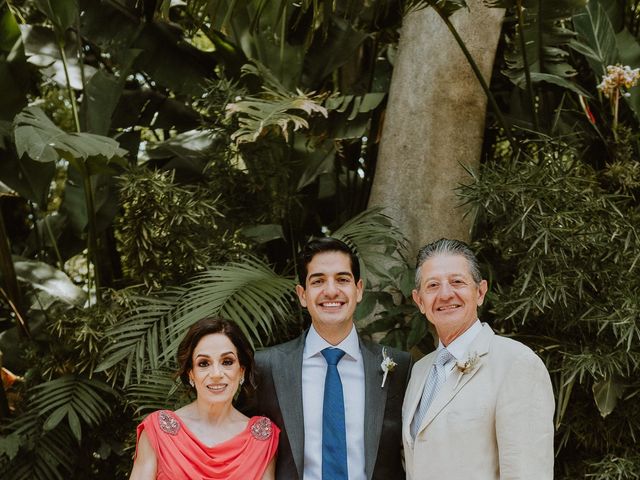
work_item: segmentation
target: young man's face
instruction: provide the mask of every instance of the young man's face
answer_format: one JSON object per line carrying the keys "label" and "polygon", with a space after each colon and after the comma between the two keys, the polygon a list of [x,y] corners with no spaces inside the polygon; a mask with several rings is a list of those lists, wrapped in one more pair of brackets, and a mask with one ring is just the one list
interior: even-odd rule
{"label": "young man's face", "polygon": [[420,271],[420,284],[418,289],[413,290],[413,298],[420,310],[435,327],[441,340],[445,346],[467,330],[478,318],[477,309],[483,302],[487,289],[487,283],[484,279],[478,285],[473,278],[467,260],[462,255],[439,254],[429,259],[422,264]]}
{"label": "young man's face", "polygon": [[307,266],[307,276],[305,280],[305,286],[297,285],[296,292],[303,307],[307,308],[312,319],[312,323],[320,335],[327,339],[323,332],[333,336],[339,332],[349,332],[353,323],[353,316],[357,303],[361,301],[363,292],[362,280],[355,281],[351,268],[350,255],[340,251],[329,251],[316,254]]}

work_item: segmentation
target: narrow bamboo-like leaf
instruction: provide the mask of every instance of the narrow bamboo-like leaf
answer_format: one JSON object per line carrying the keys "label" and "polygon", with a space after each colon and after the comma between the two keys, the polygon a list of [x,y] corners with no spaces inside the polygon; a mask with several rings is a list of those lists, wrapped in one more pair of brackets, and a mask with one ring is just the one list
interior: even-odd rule
{"label": "narrow bamboo-like leaf", "polygon": [[81,443],[82,439],[82,431],[81,427],[80,420],[77,415],[73,409],[69,409],[68,414],[68,418],[69,426],[72,432],[79,444]]}
{"label": "narrow bamboo-like leaf", "polygon": [[54,411],[46,420],[43,425],[43,428],[45,431],[52,430],[57,426],[64,417],[68,414],[69,410],[68,406],[62,406]]}

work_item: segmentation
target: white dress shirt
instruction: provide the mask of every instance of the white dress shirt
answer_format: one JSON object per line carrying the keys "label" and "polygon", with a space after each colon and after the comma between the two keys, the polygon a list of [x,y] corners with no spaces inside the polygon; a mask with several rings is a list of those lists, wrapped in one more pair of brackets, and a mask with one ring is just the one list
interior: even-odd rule
{"label": "white dress shirt", "polygon": [[[475,323],[462,334],[449,344],[446,348],[455,358],[450,360],[444,365],[446,378],[448,379],[452,372],[457,361],[458,362],[464,363],[468,358],[471,352],[467,352],[470,346],[482,329],[482,325],[478,318]],[[439,340],[438,351],[445,347]]]}
{"label": "white dress shirt", "polygon": [[[302,382],[304,428],[304,480],[322,480],[322,436],[324,385],[327,367],[327,363],[321,352],[325,348],[333,346],[321,337],[312,325],[307,335],[303,353]],[[334,346],[346,352],[337,366],[341,378],[344,398],[348,472],[350,480],[365,480],[364,438],[365,396],[364,365],[356,329],[352,327],[351,332],[341,343]]]}

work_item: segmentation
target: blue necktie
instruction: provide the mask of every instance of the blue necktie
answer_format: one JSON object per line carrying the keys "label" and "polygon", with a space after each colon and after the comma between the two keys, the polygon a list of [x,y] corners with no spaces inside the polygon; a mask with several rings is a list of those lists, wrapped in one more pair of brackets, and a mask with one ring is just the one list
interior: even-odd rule
{"label": "blue necktie", "polygon": [[322,446],[322,480],[348,480],[346,434],[343,390],[337,364],[344,355],[345,351],[335,348],[326,348],[321,352],[327,362],[327,369],[324,388],[323,417]]}

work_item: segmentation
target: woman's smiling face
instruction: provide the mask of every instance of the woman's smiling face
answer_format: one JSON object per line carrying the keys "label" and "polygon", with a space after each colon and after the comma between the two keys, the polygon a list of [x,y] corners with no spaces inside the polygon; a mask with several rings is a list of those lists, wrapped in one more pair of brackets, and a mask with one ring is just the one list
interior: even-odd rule
{"label": "woman's smiling face", "polygon": [[212,402],[232,403],[234,397],[240,385],[240,381],[244,376],[244,368],[240,363],[236,347],[224,333],[216,333],[203,336],[194,349],[192,356],[192,368],[189,374],[189,378],[194,384],[198,398]]}

